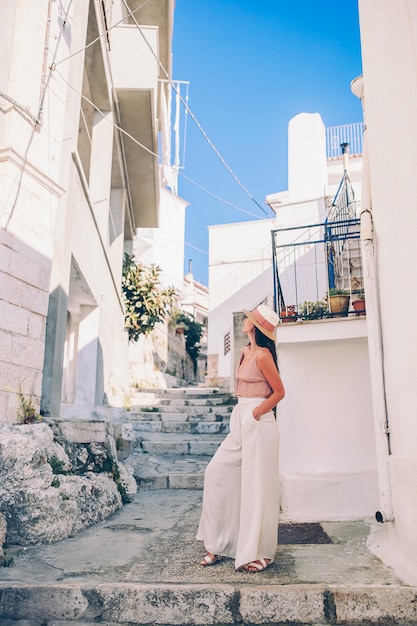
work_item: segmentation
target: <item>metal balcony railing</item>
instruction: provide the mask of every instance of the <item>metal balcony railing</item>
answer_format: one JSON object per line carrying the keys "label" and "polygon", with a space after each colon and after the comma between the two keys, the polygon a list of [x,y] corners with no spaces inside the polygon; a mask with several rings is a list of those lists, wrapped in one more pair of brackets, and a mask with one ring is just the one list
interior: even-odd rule
{"label": "metal balcony railing", "polygon": [[[363,295],[363,279],[360,240],[360,222],[358,218],[348,218],[291,228],[272,230],[274,289],[274,306],[282,321],[310,320],[353,315],[365,314],[364,305],[356,311],[352,303]],[[338,301],[345,300],[344,308],[338,309],[333,295],[339,295]]]}
{"label": "metal balcony railing", "polygon": [[338,158],[342,156],[342,151],[341,144],[349,144],[349,151],[352,156],[362,155],[363,151],[363,138],[364,122],[331,127],[326,127],[326,154],[328,159]]}

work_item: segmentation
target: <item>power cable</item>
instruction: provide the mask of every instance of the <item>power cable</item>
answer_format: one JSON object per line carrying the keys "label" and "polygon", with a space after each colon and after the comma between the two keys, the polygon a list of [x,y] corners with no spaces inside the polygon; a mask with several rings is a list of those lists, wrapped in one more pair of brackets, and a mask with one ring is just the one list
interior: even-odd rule
{"label": "power cable", "polygon": [[[144,150],[161,161],[161,157],[139,141],[133,136],[113,121],[110,120],[91,100],[72,85],[67,80],[57,68],[55,65],[54,71],[57,73],[67,86],[83,99],[91,106],[109,123],[117,130],[131,140],[137,145]],[[259,219],[264,219],[258,215],[253,214],[218,196],[208,190],[195,181],[190,178],[185,176],[182,172],[178,173],[183,176],[188,179],[187,180],[218,200],[226,204],[231,206],[239,211],[250,215]]]}
{"label": "power cable", "polygon": [[233,178],[245,193],[266,216],[269,216],[265,209],[261,206],[236,175],[221,155],[202,127],[184,99],[161,62],[144,35],[136,18],[131,11],[126,1],[127,0],[121,0],[129,15],[133,20],[143,39],[153,55],[162,71],[166,77],[174,91],[177,93],[186,110],[207,142],[213,150],[223,165],[231,175]]}
{"label": "power cable", "polygon": [[[227,170],[245,193],[267,217],[270,217],[263,207],[257,201],[239,179],[223,158],[200,124],[181,94],[144,35],[134,14],[147,4],[152,0],[146,0],[132,11],[125,0],[122,1],[128,14],[110,27],[105,29],[104,32],[79,50],[56,62],[52,63],[50,68],[53,72],[60,65],[78,54],[83,52],[98,41],[101,37],[106,36],[113,29],[125,21],[126,17],[131,17],[135,25],[158,64],[172,88],[178,95],[186,111],[191,117],[199,130],[216,155]],[[260,216],[254,214],[246,211],[227,201],[213,194],[190,179],[187,179],[191,182],[214,197],[238,210],[254,217],[259,218]],[[142,147],[150,152],[145,146],[140,146]],[[119,128],[121,132],[125,131]],[[128,136],[130,134],[124,133]]]}

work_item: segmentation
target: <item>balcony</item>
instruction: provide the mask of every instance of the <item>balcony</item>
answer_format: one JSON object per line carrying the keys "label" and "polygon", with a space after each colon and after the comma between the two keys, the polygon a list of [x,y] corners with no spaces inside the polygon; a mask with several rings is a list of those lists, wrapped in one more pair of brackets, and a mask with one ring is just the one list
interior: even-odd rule
{"label": "balcony", "polygon": [[[281,323],[335,319],[364,316],[366,312],[364,300],[359,217],[348,217],[292,228],[272,230],[273,249],[274,301],[275,308],[279,315]],[[356,208],[351,207],[352,211],[356,212]],[[344,305],[340,306],[343,299]]]}
{"label": "balcony", "polygon": [[143,148],[123,134],[122,138],[134,218],[136,227],[156,227],[158,223],[159,195],[159,181],[157,125],[158,85],[159,68],[158,61],[158,26],[142,26],[139,33],[137,25],[120,25],[111,31],[111,65],[114,85],[118,101],[122,128],[144,146]]}

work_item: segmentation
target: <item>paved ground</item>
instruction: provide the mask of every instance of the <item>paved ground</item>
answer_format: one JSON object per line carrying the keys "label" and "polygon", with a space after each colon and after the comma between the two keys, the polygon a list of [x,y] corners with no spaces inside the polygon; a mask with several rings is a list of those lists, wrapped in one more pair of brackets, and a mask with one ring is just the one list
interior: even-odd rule
{"label": "paved ground", "polygon": [[235,571],[230,558],[210,568],[202,568],[198,563],[204,553],[202,545],[195,540],[202,494],[199,490],[162,490],[141,491],[134,501],[109,519],[71,538],[54,545],[8,550],[13,559],[11,566],[0,569],[0,619],[4,625],[35,626],[63,626],[76,621],[79,626],[99,622],[107,624],[226,624],[230,623],[299,624],[417,624],[417,589],[406,585],[367,548],[366,544],[373,522],[328,522],[321,525],[333,543],[279,546],[274,564],[262,574],[248,574]]}

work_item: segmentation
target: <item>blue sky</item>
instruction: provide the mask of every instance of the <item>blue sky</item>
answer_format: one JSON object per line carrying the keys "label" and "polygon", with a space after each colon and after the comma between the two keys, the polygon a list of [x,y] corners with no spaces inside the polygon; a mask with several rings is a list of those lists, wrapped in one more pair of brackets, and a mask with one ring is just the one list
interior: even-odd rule
{"label": "blue sky", "polygon": [[[325,126],[335,126],[362,121],[361,105],[350,89],[350,81],[362,73],[361,62],[357,0],[176,0],[173,48],[173,79],[189,81],[189,107],[226,162],[259,205],[272,217],[264,201],[266,195],[287,189],[287,133],[289,120],[300,112],[320,113]],[[208,283],[208,225],[236,222],[255,218],[215,199],[181,176],[178,193],[191,205],[187,208],[186,221],[185,272],[191,258],[194,278],[204,284]],[[245,193],[221,163],[192,120],[188,117],[184,175],[216,195],[259,217],[267,217]]]}

